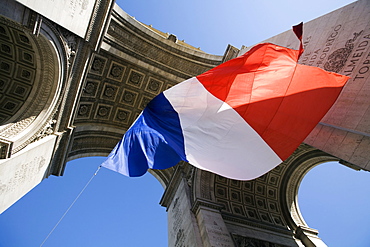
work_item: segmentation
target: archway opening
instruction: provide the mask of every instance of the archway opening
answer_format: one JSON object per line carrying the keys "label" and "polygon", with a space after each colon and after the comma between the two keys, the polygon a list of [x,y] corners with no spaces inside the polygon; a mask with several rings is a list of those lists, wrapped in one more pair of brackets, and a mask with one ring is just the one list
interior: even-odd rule
{"label": "archway opening", "polygon": [[367,246],[370,241],[370,230],[368,226],[368,221],[370,218],[370,212],[367,207],[370,203],[370,172],[361,171],[357,171],[335,162],[328,162],[319,165],[310,170],[305,176],[302,181],[299,188],[298,197],[299,207],[302,215],[308,226],[318,230],[320,238],[329,246]]}
{"label": "archway opening", "polygon": [[[50,236],[43,246],[160,246],[167,246],[167,218],[166,209],[159,204],[164,189],[157,179],[149,173],[140,178],[129,178],[102,167],[97,174],[58,226]],[[39,246],[92,176],[105,158],[101,157],[91,157],[78,159],[68,162],[64,175],[60,177],[51,176],[42,182],[26,195],[4,212],[0,218],[0,246]]]}

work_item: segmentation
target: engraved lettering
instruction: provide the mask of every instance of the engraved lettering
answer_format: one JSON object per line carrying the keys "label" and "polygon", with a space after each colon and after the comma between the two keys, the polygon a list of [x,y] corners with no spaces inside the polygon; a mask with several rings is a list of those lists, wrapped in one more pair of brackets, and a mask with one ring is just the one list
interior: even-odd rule
{"label": "engraved lettering", "polygon": [[303,45],[304,49],[307,49],[309,43],[312,37],[313,36],[309,36],[303,41]]}
{"label": "engraved lettering", "polygon": [[361,57],[363,53],[363,52],[359,53],[354,53],[352,57],[356,58],[357,57]]}
{"label": "engraved lettering", "polygon": [[360,49],[362,47],[366,47],[367,46],[369,42],[366,40],[364,41],[362,41],[358,46]]}
{"label": "engraved lettering", "polygon": [[358,79],[364,79],[364,76],[359,76],[358,74],[354,77],[353,81],[356,81]]}
{"label": "engraved lettering", "polygon": [[[347,69],[344,71],[345,75],[351,75],[351,73],[355,70],[356,62],[360,61],[361,58],[366,54],[365,51],[368,48],[369,42],[368,40],[362,40],[357,46],[352,56],[354,59],[351,60],[351,64],[347,65]],[[355,81],[359,79],[364,79],[366,74],[370,71],[369,67],[370,61],[369,56],[370,58],[370,53],[367,53],[367,55],[362,63],[361,67],[358,70],[358,71],[354,77],[353,81]],[[362,39],[369,39],[370,35],[366,35],[362,37],[364,38]]]}
{"label": "engraved lettering", "polygon": [[363,66],[365,67],[361,67],[359,71],[359,74],[364,74],[368,72],[369,70],[369,66]]}
{"label": "engraved lettering", "polygon": [[348,65],[347,66],[347,67],[351,67],[343,72],[346,73],[347,76],[347,73],[353,72],[354,69],[356,65],[356,62],[360,59],[355,59],[357,60],[350,60],[351,63]]}
{"label": "engraved lettering", "polygon": [[[328,54],[326,53],[330,51],[330,47],[334,44],[333,43],[338,35],[340,30],[342,27],[342,25],[340,24],[336,26],[335,26],[333,31],[329,36],[325,43],[325,47],[326,46],[323,50],[323,52],[320,56],[320,60],[318,62],[317,60],[317,65],[318,65],[322,64],[324,59],[325,59],[327,55]],[[336,57],[335,57],[336,55],[332,58],[337,59]],[[330,60],[330,57],[329,58]]]}

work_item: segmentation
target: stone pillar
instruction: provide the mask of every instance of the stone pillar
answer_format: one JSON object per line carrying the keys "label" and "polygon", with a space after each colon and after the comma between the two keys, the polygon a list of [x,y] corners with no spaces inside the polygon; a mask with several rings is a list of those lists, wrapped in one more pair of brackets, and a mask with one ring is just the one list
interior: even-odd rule
{"label": "stone pillar", "polygon": [[55,135],[50,135],[29,145],[25,148],[8,159],[2,160],[0,162],[0,214],[4,211],[41,182],[47,173],[47,170],[54,151],[55,144],[57,139]]}
{"label": "stone pillar", "polygon": [[302,241],[303,244],[307,247],[327,247],[327,246],[318,236],[318,232],[315,230],[305,226],[300,226],[296,229],[295,234],[295,236]]}
{"label": "stone pillar", "polygon": [[214,203],[197,200],[194,205],[193,212],[195,213],[204,247],[233,247],[234,245],[233,241],[231,237],[219,210],[223,207]]}
{"label": "stone pillar", "polygon": [[203,246],[199,232],[197,221],[191,210],[191,205],[189,189],[189,185],[185,177],[185,175],[181,167],[178,167],[173,176],[164,194],[160,203],[163,206],[167,208],[168,222],[168,246],[174,247],[193,246],[201,247]]}

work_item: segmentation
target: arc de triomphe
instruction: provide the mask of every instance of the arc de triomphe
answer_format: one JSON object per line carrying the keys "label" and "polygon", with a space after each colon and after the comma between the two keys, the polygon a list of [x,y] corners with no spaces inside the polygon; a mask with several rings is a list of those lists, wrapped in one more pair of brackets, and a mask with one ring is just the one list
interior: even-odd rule
{"label": "arc de triomphe", "polygon": [[[160,92],[188,78],[199,74],[244,52],[247,48],[238,49],[229,45],[222,57],[208,54],[180,40],[175,36],[161,32],[132,18],[111,0],[81,1],[69,1],[69,6],[60,5],[64,1],[45,1],[41,7],[29,0],[1,0],[0,23],[0,212],[5,210],[45,178],[51,175],[61,176],[67,161],[82,157],[107,155],[148,102]],[[235,181],[197,169],[184,162],[166,170],[150,170],[166,189],[160,203],[168,210],[169,246],[326,246],[317,235],[317,231],[307,226],[300,214],[296,199],[300,181],[311,168],[323,162],[336,161],[355,169],[370,170],[370,1],[360,0],[305,24],[304,51],[299,63],[316,66],[352,77],[334,106],[296,151],[284,162],[268,173],[252,181]],[[297,47],[297,41],[292,32],[288,31],[266,41],[289,47]],[[52,15],[54,9],[63,9],[60,16]]]}

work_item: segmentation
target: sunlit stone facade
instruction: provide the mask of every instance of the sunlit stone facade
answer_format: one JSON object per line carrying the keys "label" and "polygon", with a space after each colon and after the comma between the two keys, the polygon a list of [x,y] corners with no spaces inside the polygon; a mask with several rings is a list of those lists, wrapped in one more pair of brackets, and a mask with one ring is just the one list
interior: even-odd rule
{"label": "sunlit stone facade", "polygon": [[[47,16],[44,8],[34,6],[27,1],[1,0],[0,27],[0,212],[5,210],[45,178],[51,175],[62,176],[67,161],[86,156],[106,156],[150,100],[159,93],[184,80],[208,70],[219,64],[245,52],[248,48],[238,49],[229,45],[223,56],[210,55],[179,40],[173,35],[163,33],[134,19],[111,1],[70,1],[73,7],[63,14],[75,21],[67,21],[59,16]],[[301,64],[316,66],[351,77],[335,105],[294,153],[283,163],[268,173],[252,181],[235,181],[197,169],[183,162],[166,170],[150,170],[166,189],[160,203],[168,210],[168,241],[171,246],[326,246],[317,235],[317,231],[307,226],[299,211],[296,199],[300,182],[310,169],[323,162],[336,161],[355,169],[370,170],[370,79],[370,1],[361,0],[305,24],[304,41],[305,52],[300,59]],[[292,32],[288,31],[266,41],[297,49],[298,43]],[[45,1],[45,5],[51,8],[58,7],[58,1]]]}

